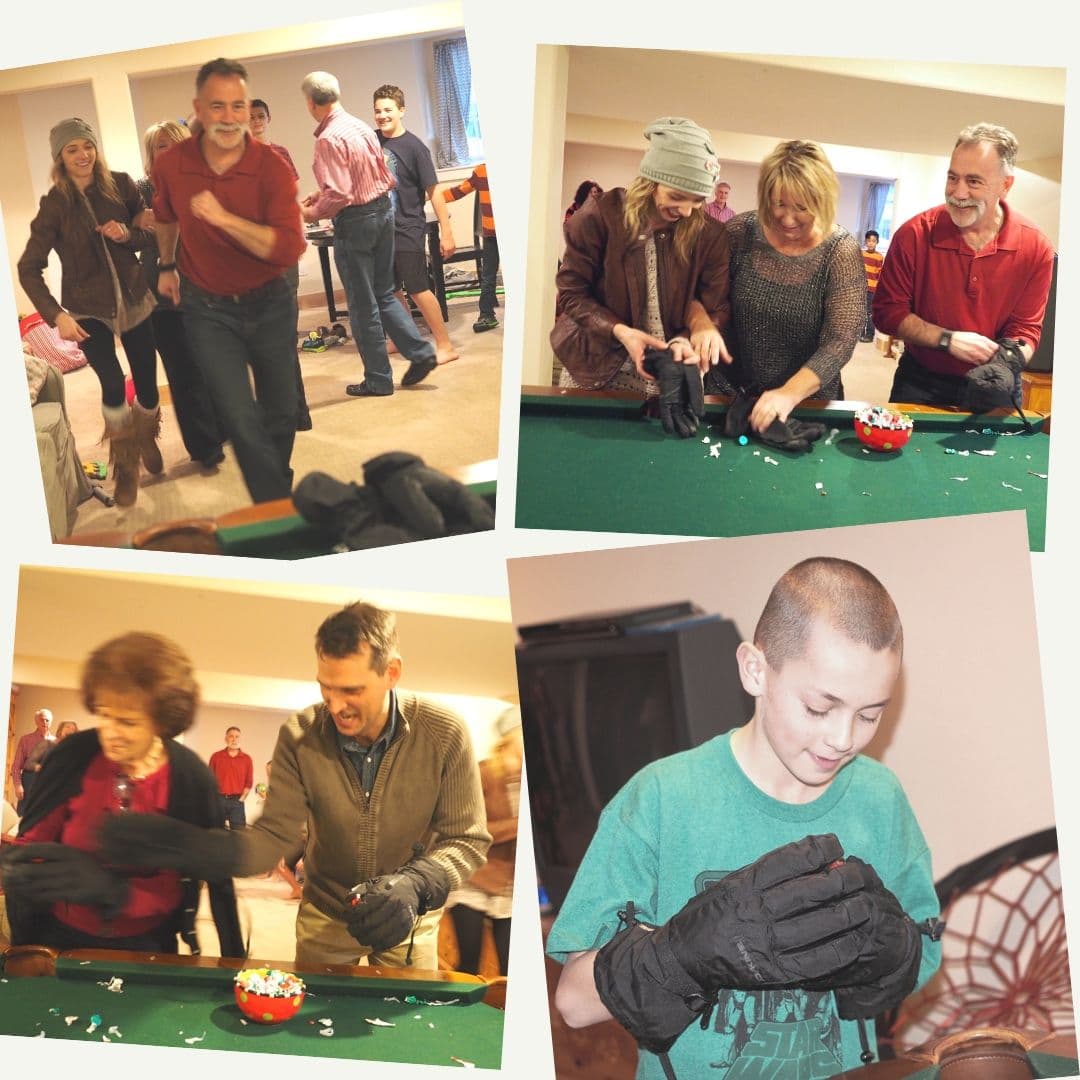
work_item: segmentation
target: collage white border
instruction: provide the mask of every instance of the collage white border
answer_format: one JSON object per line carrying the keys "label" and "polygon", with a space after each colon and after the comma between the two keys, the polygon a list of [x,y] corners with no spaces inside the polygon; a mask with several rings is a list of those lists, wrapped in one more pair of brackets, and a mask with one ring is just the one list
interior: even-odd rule
{"label": "collage white border", "polygon": [[[914,0],[890,6],[844,0],[813,3],[773,0],[769,4],[641,0],[464,0],[464,13],[497,212],[506,295],[498,527],[495,534],[428,543],[423,556],[412,546],[291,564],[161,554],[50,546],[44,512],[21,367],[7,260],[0,262],[0,325],[8,325],[8,363],[0,366],[0,457],[6,526],[0,538],[0,682],[9,677],[19,562],[258,579],[285,577],[292,581],[502,596],[506,588],[504,558],[656,541],[651,537],[519,532],[512,530],[523,305],[519,303],[524,281],[535,45],[548,43],[831,56],[1056,66],[1068,68],[1062,192],[1080,191],[1077,128],[1080,123],[1080,70],[1069,50],[1076,34],[1050,0],[956,4]],[[1032,556],[1049,738],[1066,897],[1071,897],[1070,937],[1080,941],[1080,786],[1071,774],[1080,756],[1080,710],[1076,707],[1074,642],[1080,639],[1080,576],[1073,530],[1080,526],[1074,479],[1080,460],[1070,409],[1080,390],[1070,346],[1080,320],[1075,302],[1080,231],[1075,203],[1065,195],[1061,202],[1055,426],[1052,444],[1046,553]],[[0,67],[11,67],[416,6],[402,0],[330,0],[318,8],[273,0],[229,6],[218,0],[187,0],[182,4],[56,0],[50,4],[8,3],[3,16]],[[8,1076],[42,1068],[183,1076],[234,1077],[249,1070],[314,1067],[312,1060],[196,1051],[163,1051],[131,1046],[86,1049],[86,1044],[1,1038],[0,1059]],[[529,1080],[553,1077],[536,905],[528,888],[518,890],[502,1075]],[[446,1076],[442,1069],[320,1060],[319,1080]],[[1010,613],[1003,610],[998,627],[972,627],[972,633],[1010,633]],[[519,845],[521,877],[531,876],[531,842]],[[1074,977],[1080,969],[1080,948],[1074,948]],[[56,612],[58,624],[79,613]]]}

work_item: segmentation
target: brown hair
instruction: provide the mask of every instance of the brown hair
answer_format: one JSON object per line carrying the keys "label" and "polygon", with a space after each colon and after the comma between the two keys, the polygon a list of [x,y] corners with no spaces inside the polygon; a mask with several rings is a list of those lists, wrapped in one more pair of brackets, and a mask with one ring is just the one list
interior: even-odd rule
{"label": "brown hair", "polygon": [[164,738],[173,738],[190,728],[194,721],[200,697],[192,663],[185,653],[172,641],[154,633],[130,632],[105,643],[93,651],[84,663],[81,678],[81,693],[84,706],[91,713],[95,712],[97,694],[104,689],[121,694],[138,693],[144,698],[146,711],[153,721],[158,735]]}
{"label": "brown hair", "polygon": [[[629,239],[634,240],[644,230],[652,216],[655,205],[653,199],[658,183],[639,175],[627,186],[624,198],[623,218]],[[674,228],[674,251],[682,263],[688,262],[694,244],[704,225],[704,212],[702,206],[697,206],[687,218],[681,218]]]}
{"label": "brown hair", "polygon": [[380,99],[389,99],[394,101],[399,109],[405,110],[405,100],[403,92],[400,88],[391,84],[384,84],[375,90],[373,94],[373,104]]}
{"label": "brown hair", "polygon": [[899,615],[891,596],[879,580],[861,565],[839,558],[815,557],[803,561],[790,568],[773,587],[754,633],[754,644],[763,652],[770,667],[778,671],[786,661],[802,655],[814,625],[823,619],[854,642],[865,645],[875,652],[885,649],[902,652],[903,633]]}
{"label": "brown hair", "polygon": [[821,147],[816,143],[800,140],[780,142],[761,164],[758,180],[757,207],[759,222],[766,226],[771,220],[771,201],[784,190],[813,214],[817,225],[826,234],[834,227],[839,197],[839,182],[835,171]]}
{"label": "brown hair", "polygon": [[369,603],[354,602],[325,620],[316,631],[316,651],[319,656],[338,659],[358,653],[365,643],[370,650],[370,667],[380,676],[385,674],[390,660],[399,656],[396,620],[394,614]]}

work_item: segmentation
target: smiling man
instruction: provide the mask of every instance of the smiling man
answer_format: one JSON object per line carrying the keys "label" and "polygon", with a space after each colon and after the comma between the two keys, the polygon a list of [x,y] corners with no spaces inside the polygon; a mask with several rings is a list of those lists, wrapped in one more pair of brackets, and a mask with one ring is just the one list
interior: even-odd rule
{"label": "smiling man", "polygon": [[296,294],[282,275],[297,262],[305,247],[294,172],[273,149],[250,137],[246,68],[236,61],[218,57],[197,72],[194,105],[198,134],[157,159],[153,171],[155,226],[160,253],[158,292],[177,305],[183,298],[185,329],[253,502],[261,502],[289,496],[292,485],[291,459],[297,419],[296,356],[295,352]]}
{"label": "smiling man", "polygon": [[369,604],[354,603],[326,619],[316,633],[316,673],[323,701],[293,716],[280,730],[272,761],[272,779],[261,818],[247,831],[201,830],[151,815],[131,815],[107,825],[107,850],[122,852],[126,865],[164,866],[191,873],[203,868],[243,876],[269,871],[294,848],[306,824],[303,895],[297,918],[297,961],[320,963],[355,963],[367,955],[371,964],[436,969],[438,927],[446,894],[483,864],[490,844],[479,772],[467,728],[461,716],[426,697],[398,689],[402,666],[394,614]]}
{"label": "smiling man", "polygon": [[890,395],[890,401],[967,407],[973,410],[1019,402],[1020,373],[1038,346],[1052,275],[1054,249],[1043,232],[1009,206],[1006,199],[1013,186],[1018,144],[1016,137],[1004,127],[982,123],[961,130],[951,156],[945,188],[945,203],[914,217],[899,227],[892,238],[873,302],[873,324],[883,333],[901,338],[905,345]]}

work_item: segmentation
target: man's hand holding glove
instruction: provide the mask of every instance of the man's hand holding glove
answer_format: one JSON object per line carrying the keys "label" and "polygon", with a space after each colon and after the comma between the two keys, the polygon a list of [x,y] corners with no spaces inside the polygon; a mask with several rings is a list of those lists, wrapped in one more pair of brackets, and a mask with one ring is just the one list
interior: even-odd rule
{"label": "man's hand holding glove", "polygon": [[664,1054],[691,1022],[711,1008],[720,989],[733,988],[753,990],[824,984],[852,967],[863,954],[873,906],[863,894],[866,879],[860,863],[844,862],[840,842],[832,834],[805,838],[772,851],[745,868],[732,873],[693,898],[665,924],[653,930],[640,923],[630,924],[597,952],[594,968],[595,985],[605,1007],[647,1050]]}
{"label": "man's hand holding glove", "polygon": [[236,874],[239,861],[239,848],[236,835],[223,828],[203,828],[164,815],[127,812],[108,815],[101,827],[99,836],[102,852],[110,862],[124,867],[173,870],[209,881],[229,879]]}
{"label": "man's hand holding glove", "polygon": [[960,407],[971,412],[983,412],[995,408],[1018,408],[1020,403],[1019,376],[1025,366],[1025,359],[1018,339],[1003,338],[998,341],[998,349],[986,362],[973,367],[965,374],[965,383],[961,393]]}
{"label": "man's hand holding glove", "polygon": [[656,378],[659,388],[659,413],[665,433],[688,439],[697,433],[699,423],[705,418],[705,407],[702,377],[698,365],[682,363],[675,359],[671,351],[651,348],[645,352],[644,369]]}
{"label": "man's hand holding glove", "polygon": [[38,842],[23,844],[5,844],[0,852],[0,873],[6,893],[37,904],[67,902],[101,908],[107,917],[117,914],[127,901],[128,887],[125,878],[106,868],[89,853],[63,843]]}
{"label": "man's hand holding glove", "polygon": [[355,886],[351,891],[349,905],[346,910],[346,921],[349,932],[360,944],[378,952],[397,946],[407,939],[418,917],[443,906],[451,887],[447,872],[443,866],[429,857],[417,856],[395,871]]}
{"label": "man's hand holding glove", "polygon": [[825,434],[827,426],[814,422],[805,422],[790,416],[786,422],[775,418],[765,432],[757,433],[750,430],[749,417],[761,393],[760,388],[740,389],[726,411],[724,423],[724,433],[729,439],[747,435],[758,439],[766,445],[785,451],[802,452],[810,450],[813,444]]}

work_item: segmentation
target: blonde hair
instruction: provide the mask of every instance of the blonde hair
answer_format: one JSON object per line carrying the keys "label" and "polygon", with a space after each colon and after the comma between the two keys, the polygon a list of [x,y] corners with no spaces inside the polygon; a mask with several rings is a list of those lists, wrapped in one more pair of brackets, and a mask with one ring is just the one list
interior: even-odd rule
{"label": "blonde hair", "polygon": [[[658,186],[657,182],[638,176],[626,188],[623,213],[624,223],[631,241],[640,235],[649,224],[655,207],[654,196]],[[704,226],[704,210],[699,206],[694,208],[690,216],[679,220],[673,229],[675,254],[681,262],[688,262],[695,242]]]}
{"label": "blonde hair", "polygon": [[150,176],[156,152],[155,144],[159,135],[165,133],[175,144],[191,137],[191,131],[184,125],[172,120],[163,120],[151,125],[144,134],[143,138],[145,169],[146,175]]}
{"label": "blonde hair", "polygon": [[[99,149],[95,148],[96,157],[94,162],[92,184],[97,186],[106,198],[120,206],[124,204],[112,175]],[[74,201],[76,189],[67,173],[61,157],[54,161],[50,174],[51,181],[69,201]]]}
{"label": "blonde hair", "polygon": [[800,140],[791,140],[780,143],[762,162],[758,178],[757,207],[759,220],[764,226],[771,221],[771,201],[783,191],[814,215],[816,225],[826,234],[834,227],[839,197],[839,183],[836,173],[821,147],[816,143]]}

